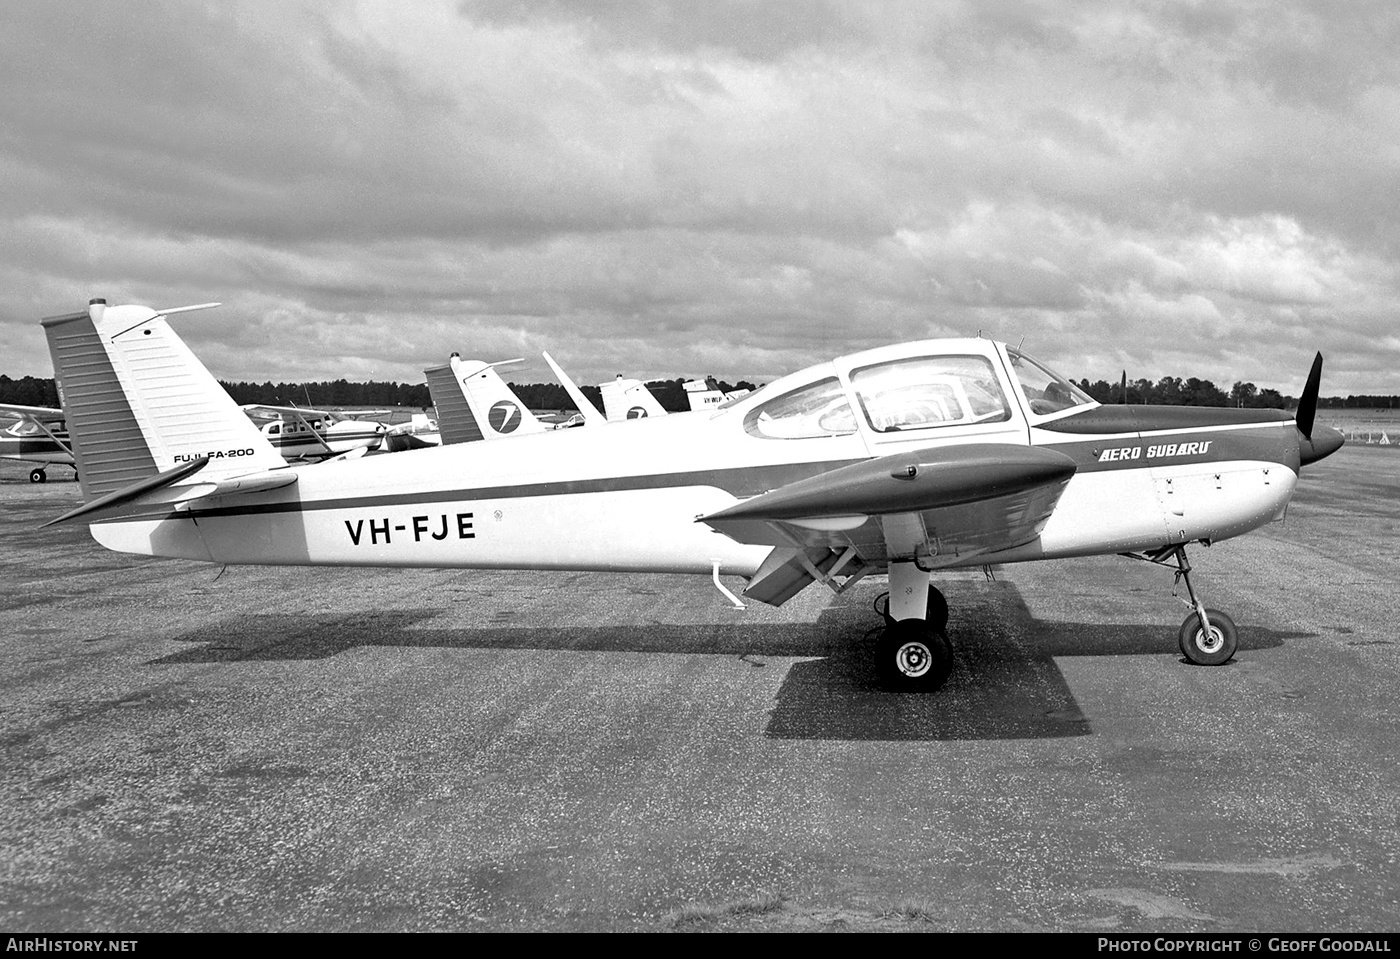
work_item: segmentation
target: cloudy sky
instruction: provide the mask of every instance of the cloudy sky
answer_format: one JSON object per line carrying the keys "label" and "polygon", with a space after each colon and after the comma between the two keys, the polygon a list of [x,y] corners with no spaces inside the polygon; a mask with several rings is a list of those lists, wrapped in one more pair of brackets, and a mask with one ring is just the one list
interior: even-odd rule
{"label": "cloudy sky", "polygon": [[52,375],[38,318],[83,308],[91,296],[163,307],[218,300],[225,306],[173,321],[221,379],[385,379],[414,382],[454,350],[481,359],[532,358],[520,381],[552,379],[538,352],[546,348],[583,383],[627,375],[769,379],[836,354],[906,339],[983,333],[1024,346],[1073,378],[1201,376],[1226,386],[1240,379],[1298,394],[1314,350],[1327,354],[1323,393],[1400,393],[1400,3],[1377,2],[882,2],[831,0],[540,0],[503,3],[440,0],[170,1],[5,0],[0,12],[0,373]]}

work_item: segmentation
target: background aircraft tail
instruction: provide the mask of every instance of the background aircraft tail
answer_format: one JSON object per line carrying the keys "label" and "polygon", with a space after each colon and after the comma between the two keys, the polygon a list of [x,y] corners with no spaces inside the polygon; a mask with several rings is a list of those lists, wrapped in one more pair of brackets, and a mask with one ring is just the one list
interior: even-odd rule
{"label": "background aircraft tail", "polygon": [[133,305],[108,307],[103,299],[94,299],[86,312],[43,319],[85,502],[110,494],[206,456],[210,460],[200,473],[201,480],[214,480],[285,467],[284,460],[165,321],[167,315],[215,306],[211,304],[160,311]]}
{"label": "background aircraft tail", "polygon": [[448,445],[483,440],[484,435],[470,408],[464,391],[450,364],[425,370],[425,375],[435,409],[442,445]]}
{"label": "background aircraft tail", "polygon": [[606,418],[610,422],[615,421],[666,415],[666,411],[646,386],[638,380],[619,377],[612,382],[600,384],[599,388],[602,396]]}
{"label": "background aircraft tail", "polygon": [[463,360],[454,353],[447,366],[425,371],[438,416],[439,429],[445,444],[547,431],[548,427],[537,419],[496,371],[495,366],[520,361],[512,360],[491,364],[475,360]]}

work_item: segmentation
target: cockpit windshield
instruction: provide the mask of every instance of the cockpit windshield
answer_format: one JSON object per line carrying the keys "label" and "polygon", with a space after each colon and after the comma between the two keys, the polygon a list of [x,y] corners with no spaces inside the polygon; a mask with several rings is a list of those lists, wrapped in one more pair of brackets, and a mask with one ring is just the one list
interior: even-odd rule
{"label": "cockpit windshield", "polygon": [[1046,415],[1093,403],[1092,399],[1073,383],[1053,372],[1021,351],[1008,347],[1007,352],[1011,362],[1013,372],[1033,414]]}

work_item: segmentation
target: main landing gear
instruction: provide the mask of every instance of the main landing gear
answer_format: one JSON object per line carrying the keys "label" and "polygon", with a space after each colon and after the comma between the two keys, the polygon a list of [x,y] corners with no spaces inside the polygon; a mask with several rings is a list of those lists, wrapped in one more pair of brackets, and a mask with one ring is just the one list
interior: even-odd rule
{"label": "main landing gear", "polygon": [[941,687],[950,674],[953,663],[952,649],[944,632],[948,617],[948,604],[943,594],[931,585],[928,574],[911,562],[889,564],[890,590],[885,608],[877,607],[886,622],[875,641],[881,683],[892,691],[931,692]]}
{"label": "main landing gear", "polygon": [[1181,625],[1178,635],[1179,648],[1183,656],[1193,664],[1215,666],[1228,662],[1237,651],[1238,635],[1236,625],[1229,616],[1218,610],[1206,608],[1195,592],[1190,579],[1191,568],[1183,545],[1176,545],[1139,557],[1166,567],[1171,559],[1176,561],[1175,581],[1185,583],[1189,599],[1188,605],[1193,611]]}
{"label": "main landing gear", "polygon": [[[46,482],[47,478],[46,470],[41,467],[36,467],[29,472],[29,479],[32,484],[38,484]],[[75,469],[73,479],[77,482],[78,475]]]}

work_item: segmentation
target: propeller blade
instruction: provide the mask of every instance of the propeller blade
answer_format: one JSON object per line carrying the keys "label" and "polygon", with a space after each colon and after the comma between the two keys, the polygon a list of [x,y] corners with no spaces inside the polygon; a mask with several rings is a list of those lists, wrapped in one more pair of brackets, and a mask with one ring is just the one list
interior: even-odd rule
{"label": "propeller blade", "polygon": [[1120,388],[1120,401],[1123,405],[1127,403],[1127,392],[1126,369],[1122,373]]}
{"label": "propeller blade", "polygon": [[1296,425],[1304,437],[1311,439],[1320,387],[1320,380],[1324,356],[1318,351],[1315,358],[1300,400],[1296,416]]}

